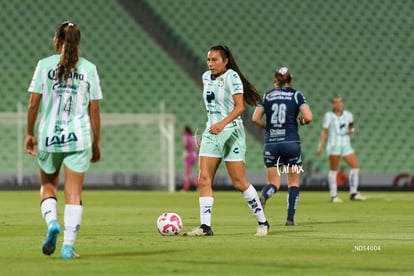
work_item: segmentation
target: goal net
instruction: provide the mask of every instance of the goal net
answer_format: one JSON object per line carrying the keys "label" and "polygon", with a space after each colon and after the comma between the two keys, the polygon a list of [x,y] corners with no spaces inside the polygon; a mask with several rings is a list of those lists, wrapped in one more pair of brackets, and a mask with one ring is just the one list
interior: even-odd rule
{"label": "goal net", "polygon": [[[175,191],[174,136],[174,130],[175,116],[170,114],[119,114],[110,113],[101,115],[101,135],[102,157],[101,161],[90,166],[85,178],[84,187],[100,189],[131,189]],[[18,113],[0,113],[0,139],[2,143],[0,163],[0,189],[19,189],[39,187],[39,176],[36,158],[30,156],[24,152],[24,143],[26,127],[26,113],[20,109]],[[63,170],[61,170],[60,180],[63,185]]]}

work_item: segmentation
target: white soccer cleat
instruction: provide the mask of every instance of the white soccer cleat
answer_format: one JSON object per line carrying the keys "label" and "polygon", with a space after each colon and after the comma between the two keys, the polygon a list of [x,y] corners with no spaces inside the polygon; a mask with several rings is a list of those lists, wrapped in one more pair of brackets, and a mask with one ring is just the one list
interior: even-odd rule
{"label": "white soccer cleat", "polygon": [[367,199],[364,195],[363,197],[360,193],[358,193],[353,196],[351,196],[351,200],[358,201],[365,201]]}
{"label": "white soccer cleat", "polygon": [[204,224],[203,224],[189,232],[184,233],[183,236],[213,236],[214,234],[210,226],[208,226]]}
{"label": "white soccer cleat", "polygon": [[333,197],[331,199],[332,204],[333,203],[342,203],[343,201],[337,196]]}
{"label": "white soccer cleat", "polygon": [[261,224],[256,228],[256,232],[255,236],[267,236],[268,234],[269,224],[266,222],[265,224]]}

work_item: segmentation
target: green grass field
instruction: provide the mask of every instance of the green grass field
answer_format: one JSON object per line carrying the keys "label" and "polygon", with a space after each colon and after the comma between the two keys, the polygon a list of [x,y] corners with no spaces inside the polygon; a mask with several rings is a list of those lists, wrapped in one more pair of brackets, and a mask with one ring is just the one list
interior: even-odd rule
{"label": "green grass field", "polygon": [[[174,211],[180,214],[184,222],[184,231],[190,230],[199,224],[198,192],[178,192],[174,194],[163,192],[119,191],[83,191],[84,211],[82,225],[75,245],[81,259],[60,261],[59,256],[63,235],[59,235],[57,251],[51,256],[44,256],[41,252],[46,226],[40,214],[38,192],[17,192],[1,191],[0,196],[0,242],[1,246],[0,275],[388,275],[414,275],[414,218],[413,193],[381,192],[364,192],[370,198],[365,202],[351,202],[347,199],[341,204],[331,204],[327,192],[302,192],[296,216],[298,227],[284,227],[286,211],[286,192],[282,191],[269,201],[265,211],[271,225],[269,237],[254,237],[256,222],[240,193],[235,191],[215,193],[215,204],[213,210],[213,237],[164,237],[158,234],[155,224],[157,218],[163,211]],[[59,193],[59,223],[63,223],[63,192]],[[341,193],[342,199],[347,198],[347,194]]]}

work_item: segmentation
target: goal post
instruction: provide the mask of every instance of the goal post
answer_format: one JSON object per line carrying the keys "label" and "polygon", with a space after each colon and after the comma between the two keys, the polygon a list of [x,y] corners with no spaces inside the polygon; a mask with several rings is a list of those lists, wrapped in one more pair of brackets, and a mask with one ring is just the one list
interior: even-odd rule
{"label": "goal post", "polygon": [[[100,189],[134,189],[175,191],[175,138],[174,133],[175,115],[168,114],[101,113],[101,133],[102,161],[91,165],[85,177],[84,187]],[[26,128],[26,113],[18,106],[18,112],[12,112],[0,113],[0,137],[2,144],[0,163],[0,188],[25,188],[38,187],[39,182],[37,162],[34,158],[24,153],[24,140]],[[59,177],[62,185],[64,177]]]}
{"label": "goal post", "polygon": [[[115,173],[112,177],[115,186],[120,187],[124,185],[127,187],[148,189],[152,188],[164,190],[166,188],[170,193],[175,191],[175,141],[174,136],[175,116],[171,114],[144,114],[122,113],[108,113],[101,115],[102,132],[110,146],[103,148],[103,155],[105,159],[105,151],[109,150],[111,154],[115,156],[120,155],[121,161],[114,157],[113,163],[117,163]],[[109,138],[116,134],[116,139]]]}

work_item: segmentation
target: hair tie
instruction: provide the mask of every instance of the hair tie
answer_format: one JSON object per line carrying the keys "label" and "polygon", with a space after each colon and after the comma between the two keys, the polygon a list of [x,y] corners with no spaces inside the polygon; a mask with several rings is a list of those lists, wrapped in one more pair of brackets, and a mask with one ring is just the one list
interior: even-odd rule
{"label": "hair tie", "polygon": [[278,71],[281,75],[285,75],[288,71],[288,68],[286,67],[281,67]]}

